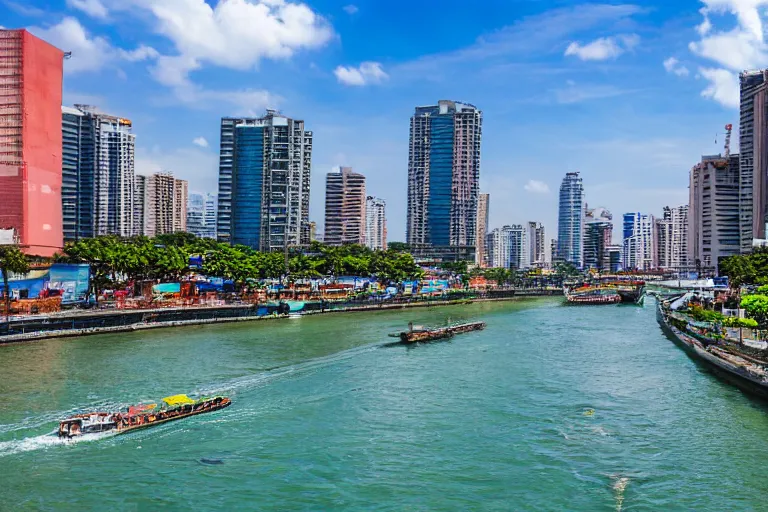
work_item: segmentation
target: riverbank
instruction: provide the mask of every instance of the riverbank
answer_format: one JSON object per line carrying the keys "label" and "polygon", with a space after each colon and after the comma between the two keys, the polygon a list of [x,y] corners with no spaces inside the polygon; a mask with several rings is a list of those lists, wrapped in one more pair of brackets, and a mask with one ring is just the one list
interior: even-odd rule
{"label": "riverbank", "polygon": [[[21,322],[11,322],[11,328],[23,331],[0,336],[0,345],[29,342],[53,338],[75,337],[102,334],[131,332],[153,329],[223,323],[288,319],[291,315],[279,315],[275,313],[264,314],[264,306],[252,305],[235,305],[233,306],[221,306],[115,311],[99,311],[91,313],[75,312],[32,321],[24,325],[13,325]],[[444,300],[427,300],[408,302],[352,305],[338,308],[332,307],[304,311],[292,315],[303,316],[322,314],[379,311],[458,305],[485,302],[498,302],[556,296],[553,294],[531,293],[519,292],[512,296],[489,298],[485,297]]]}

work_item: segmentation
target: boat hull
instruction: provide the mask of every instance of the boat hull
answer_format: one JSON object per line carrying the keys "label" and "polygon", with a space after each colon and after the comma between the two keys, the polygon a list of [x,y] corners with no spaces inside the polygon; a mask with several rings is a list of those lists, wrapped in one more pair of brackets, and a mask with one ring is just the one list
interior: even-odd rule
{"label": "boat hull", "polygon": [[[130,416],[124,416],[120,413],[107,413],[103,412],[79,415],[60,422],[58,436],[64,438],[71,438],[93,433],[112,432],[116,434],[122,434],[154,426],[189,417],[216,411],[223,409],[231,405],[231,399],[224,397],[218,398],[192,405],[192,404],[182,406],[176,409],[149,412]],[[102,423],[91,424],[84,426],[84,419],[99,417],[106,420]],[[77,428],[72,427],[77,424]]]}
{"label": "boat hull", "polygon": [[400,333],[400,339],[402,343],[407,344],[420,343],[440,340],[452,338],[455,335],[484,329],[487,325],[483,322],[475,322],[473,323],[463,324],[455,326],[431,330],[415,331],[408,331]]}
{"label": "boat hull", "polygon": [[664,314],[660,302],[657,306],[657,320],[666,336],[678,346],[684,350],[688,356],[722,380],[731,384],[746,392],[768,400],[768,383],[760,383],[739,372],[734,366],[707,351],[705,346],[698,340],[684,333],[670,324]]}

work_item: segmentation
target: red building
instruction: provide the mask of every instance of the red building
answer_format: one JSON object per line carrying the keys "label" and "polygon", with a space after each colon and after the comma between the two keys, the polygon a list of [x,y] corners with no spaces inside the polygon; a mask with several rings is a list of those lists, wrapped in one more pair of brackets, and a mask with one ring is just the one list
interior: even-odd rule
{"label": "red building", "polygon": [[0,30],[0,244],[18,243],[27,254],[50,257],[63,246],[61,189],[62,183],[62,116],[61,111],[64,52],[23,30]]}

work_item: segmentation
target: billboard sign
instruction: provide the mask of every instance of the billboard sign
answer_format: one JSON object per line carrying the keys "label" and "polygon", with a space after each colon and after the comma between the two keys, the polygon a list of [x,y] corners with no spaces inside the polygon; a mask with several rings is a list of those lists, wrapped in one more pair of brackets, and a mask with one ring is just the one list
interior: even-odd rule
{"label": "billboard sign", "polygon": [[62,304],[68,304],[80,302],[84,302],[88,296],[90,277],[90,267],[86,264],[57,264],[52,265],[49,272],[49,278],[48,289],[62,290]]}

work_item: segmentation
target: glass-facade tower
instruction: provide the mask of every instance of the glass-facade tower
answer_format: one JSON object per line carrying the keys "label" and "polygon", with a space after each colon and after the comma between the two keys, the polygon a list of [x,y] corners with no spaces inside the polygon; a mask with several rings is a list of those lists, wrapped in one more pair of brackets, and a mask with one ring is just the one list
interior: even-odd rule
{"label": "glass-facade tower", "polygon": [[553,259],[569,262],[578,268],[583,268],[583,255],[582,236],[584,220],[584,197],[583,184],[578,172],[567,173],[563,180],[560,188],[559,205],[557,259],[553,254]]}
{"label": "glass-facade tower", "polygon": [[431,252],[447,259],[474,259],[476,241],[482,112],[472,105],[442,100],[436,106],[418,107],[411,119],[409,153],[408,186],[407,241],[413,247],[427,247],[426,252]]}
{"label": "glass-facade tower", "polygon": [[309,245],[309,203],[312,132],[304,131],[304,121],[291,119],[269,109],[262,118],[223,118],[221,122],[221,138],[217,227],[217,236],[220,241],[235,244],[241,244],[263,251],[283,250],[287,247]]}

